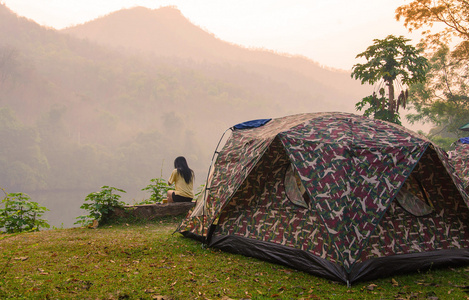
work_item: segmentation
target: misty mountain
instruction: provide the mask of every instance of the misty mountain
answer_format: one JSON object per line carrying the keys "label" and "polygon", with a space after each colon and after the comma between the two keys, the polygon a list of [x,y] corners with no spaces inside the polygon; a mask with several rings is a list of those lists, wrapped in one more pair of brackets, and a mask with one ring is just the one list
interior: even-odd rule
{"label": "misty mountain", "polygon": [[[349,72],[324,68],[317,63],[303,57],[284,54],[278,54],[267,50],[249,49],[220,40],[210,33],[194,25],[175,8],[167,7],[153,10],[142,7],[135,8],[118,11],[101,18],[73,27],[62,30],[62,32],[106,46],[110,46],[125,52],[150,57],[163,57],[189,60],[195,63],[194,69],[201,64],[216,64],[231,68],[242,68],[243,72],[259,75],[284,84],[296,91],[300,91],[315,100],[315,111],[345,109],[354,111],[354,102],[349,98],[364,94],[365,89],[356,81],[351,79]],[[227,77],[223,79],[232,82],[232,78]],[[301,102],[300,98],[294,101]]]}
{"label": "misty mountain", "polygon": [[0,186],[10,192],[20,191],[30,193],[37,191],[77,190],[93,192],[103,185],[109,185],[135,192],[149,184],[151,178],[168,177],[175,157],[185,155],[196,174],[197,186],[204,181],[214,149],[222,133],[235,124],[252,119],[276,117],[297,113],[323,111],[354,111],[354,104],[370,92],[345,71],[324,68],[315,62],[302,57],[279,54],[267,50],[249,49],[223,41],[189,22],[177,9],[170,7],[153,10],[140,7],[119,11],[81,25],[59,31],[41,26],[30,20],[18,16],[0,3],[0,142]]}

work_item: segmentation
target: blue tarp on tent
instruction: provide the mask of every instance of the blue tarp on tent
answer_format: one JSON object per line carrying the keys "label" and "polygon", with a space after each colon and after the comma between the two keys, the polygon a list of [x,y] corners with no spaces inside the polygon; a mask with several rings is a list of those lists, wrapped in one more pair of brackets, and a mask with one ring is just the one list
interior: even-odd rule
{"label": "blue tarp on tent", "polygon": [[459,141],[464,144],[469,144],[469,137],[463,137],[465,138],[460,138]]}
{"label": "blue tarp on tent", "polygon": [[269,119],[260,119],[243,122],[233,126],[233,129],[236,130],[248,129],[260,127],[264,125],[270,121],[271,119],[271,118]]}

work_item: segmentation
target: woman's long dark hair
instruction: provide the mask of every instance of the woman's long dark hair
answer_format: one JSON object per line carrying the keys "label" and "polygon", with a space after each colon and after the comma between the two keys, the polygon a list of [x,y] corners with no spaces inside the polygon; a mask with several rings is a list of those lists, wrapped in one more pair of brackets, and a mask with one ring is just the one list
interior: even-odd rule
{"label": "woman's long dark hair", "polygon": [[176,158],[174,162],[174,168],[178,170],[176,171],[184,178],[185,182],[189,184],[192,180],[194,176],[194,173],[192,169],[190,169],[185,158],[181,156],[180,156]]}

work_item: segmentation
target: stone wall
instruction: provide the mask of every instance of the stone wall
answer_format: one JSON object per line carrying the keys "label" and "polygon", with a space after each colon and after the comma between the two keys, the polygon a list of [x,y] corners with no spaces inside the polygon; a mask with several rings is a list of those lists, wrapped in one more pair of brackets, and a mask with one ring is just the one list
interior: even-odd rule
{"label": "stone wall", "polygon": [[124,209],[115,209],[114,214],[119,217],[123,217],[131,215],[137,218],[150,220],[157,217],[170,216],[174,216],[187,214],[190,209],[195,206],[195,202],[178,202],[180,203],[157,204],[138,205],[132,206],[125,206]]}

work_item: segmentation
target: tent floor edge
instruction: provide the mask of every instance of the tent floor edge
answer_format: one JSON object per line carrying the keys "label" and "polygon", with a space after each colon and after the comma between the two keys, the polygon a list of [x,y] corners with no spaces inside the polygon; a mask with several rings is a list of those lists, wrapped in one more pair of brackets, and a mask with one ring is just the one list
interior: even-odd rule
{"label": "tent floor edge", "polygon": [[204,243],[206,242],[206,238],[203,236],[196,234],[193,233],[189,231],[183,231],[178,233],[181,233],[184,237],[189,238],[190,238],[199,242]]}
{"label": "tent floor edge", "polygon": [[213,235],[208,246],[222,250],[226,252],[243,255],[260,259],[269,262],[285,266],[314,275],[319,276],[346,284],[348,277],[344,269],[336,264],[314,255],[305,251],[273,243],[232,235]]}
{"label": "tent floor edge", "polygon": [[469,265],[469,249],[464,248],[462,249],[448,249],[408,254],[395,255],[384,257],[370,259],[362,263],[354,265],[349,276],[351,283],[362,281],[367,281],[379,278],[387,277],[400,274],[439,268],[445,267]]}

